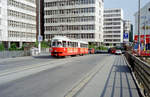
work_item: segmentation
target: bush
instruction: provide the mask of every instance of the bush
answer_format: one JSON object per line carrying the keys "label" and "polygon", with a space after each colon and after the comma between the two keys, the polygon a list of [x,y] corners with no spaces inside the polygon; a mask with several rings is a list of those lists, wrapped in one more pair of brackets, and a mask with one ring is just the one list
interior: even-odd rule
{"label": "bush", "polygon": [[[49,46],[50,42],[42,41],[41,44],[41,48],[49,48],[50,46],[50,44]],[[37,47],[38,47],[38,42],[39,41],[35,42],[34,46]]]}
{"label": "bush", "polygon": [[4,46],[1,42],[0,44],[0,51],[1,51],[5,50]]}
{"label": "bush", "polygon": [[96,46],[92,44],[93,45],[88,45],[88,48],[92,48],[96,49]]}
{"label": "bush", "polygon": [[15,43],[12,43],[9,49],[11,51],[17,50],[17,47]]}
{"label": "bush", "polygon": [[108,50],[108,48],[104,46],[100,46],[95,49],[99,50]]}
{"label": "bush", "polygon": [[41,47],[44,48],[49,48],[50,47],[48,43],[48,42],[43,41],[42,43],[41,41]]}

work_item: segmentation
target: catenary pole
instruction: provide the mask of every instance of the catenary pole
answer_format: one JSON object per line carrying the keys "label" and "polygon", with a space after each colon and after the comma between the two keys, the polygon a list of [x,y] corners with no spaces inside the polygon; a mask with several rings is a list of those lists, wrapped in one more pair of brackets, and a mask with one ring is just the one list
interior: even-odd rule
{"label": "catenary pole", "polygon": [[38,8],[39,16],[39,28],[38,33],[39,31],[38,36],[38,49],[40,54],[41,52],[41,41],[39,39],[40,35],[41,37],[40,31],[41,33],[40,24],[41,21],[40,18],[41,20],[40,16],[41,18],[40,13],[40,0],[39,1],[39,7],[38,5],[39,9]]}
{"label": "catenary pole", "polygon": [[140,12],[141,14],[140,9],[140,5],[141,1],[139,0],[138,3],[139,1],[138,8],[138,48],[139,52],[138,50],[139,57],[140,55],[140,15],[141,17]]}

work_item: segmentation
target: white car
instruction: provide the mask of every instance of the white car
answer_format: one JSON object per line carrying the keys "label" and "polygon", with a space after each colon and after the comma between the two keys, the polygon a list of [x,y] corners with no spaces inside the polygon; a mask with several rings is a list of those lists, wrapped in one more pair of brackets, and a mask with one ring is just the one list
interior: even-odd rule
{"label": "white car", "polygon": [[121,55],[122,53],[122,51],[120,50],[116,50],[115,53],[117,55]]}

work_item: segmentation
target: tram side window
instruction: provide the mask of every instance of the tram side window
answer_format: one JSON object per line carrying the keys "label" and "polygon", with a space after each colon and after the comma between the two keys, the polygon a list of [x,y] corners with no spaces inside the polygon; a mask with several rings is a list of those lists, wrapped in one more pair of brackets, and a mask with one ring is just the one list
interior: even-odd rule
{"label": "tram side window", "polygon": [[82,43],[80,44],[81,48],[83,48],[83,44]]}
{"label": "tram side window", "polygon": [[68,47],[72,47],[71,42],[68,42]]}
{"label": "tram side window", "polygon": [[73,47],[76,47],[75,42],[71,42],[73,43]]}
{"label": "tram side window", "polygon": [[67,45],[66,41],[63,41],[63,47],[67,47]]}
{"label": "tram side window", "polygon": [[74,42],[71,42],[71,47],[74,47]]}
{"label": "tram side window", "polygon": [[86,48],[88,48],[88,44],[86,44]]}
{"label": "tram side window", "polygon": [[88,45],[86,44],[81,43],[81,48],[87,48]]}
{"label": "tram side window", "polygon": [[75,43],[75,47],[77,48],[78,47],[78,43],[76,41]]}

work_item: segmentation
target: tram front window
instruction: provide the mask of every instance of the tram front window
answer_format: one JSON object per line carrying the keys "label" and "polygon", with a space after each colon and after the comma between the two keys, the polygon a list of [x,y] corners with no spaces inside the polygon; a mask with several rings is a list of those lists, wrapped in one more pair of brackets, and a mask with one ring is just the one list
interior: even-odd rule
{"label": "tram front window", "polygon": [[53,42],[52,45],[52,47],[55,47],[56,46],[56,42]]}
{"label": "tram front window", "polygon": [[56,46],[61,47],[62,47],[62,43],[60,42],[56,43],[59,45]]}

